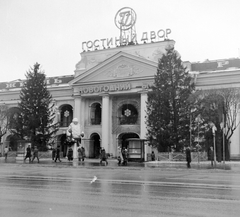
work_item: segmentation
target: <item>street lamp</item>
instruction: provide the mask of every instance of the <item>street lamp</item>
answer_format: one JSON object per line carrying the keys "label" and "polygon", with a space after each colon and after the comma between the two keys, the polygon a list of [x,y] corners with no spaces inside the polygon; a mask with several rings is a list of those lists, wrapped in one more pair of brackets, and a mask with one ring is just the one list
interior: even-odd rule
{"label": "street lamp", "polygon": [[215,125],[213,123],[212,125],[212,131],[213,135],[214,139],[213,137],[214,141],[214,163],[216,169],[216,150],[215,137],[215,131],[217,131],[217,129]]}
{"label": "street lamp", "polygon": [[224,114],[223,115],[223,122],[221,122],[220,126],[221,126],[223,133],[222,137],[223,135],[223,158],[224,170],[225,168],[225,127]]}

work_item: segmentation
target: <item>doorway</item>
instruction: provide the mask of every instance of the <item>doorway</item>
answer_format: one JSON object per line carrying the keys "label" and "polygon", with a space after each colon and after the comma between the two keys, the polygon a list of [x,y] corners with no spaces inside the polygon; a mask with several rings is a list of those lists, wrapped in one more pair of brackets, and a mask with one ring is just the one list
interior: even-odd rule
{"label": "doorway", "polygon": [[100,138],[99,134],[95,133],[93,133],[90,137],[89,155],[89,158],[99,158],[100,152]]}

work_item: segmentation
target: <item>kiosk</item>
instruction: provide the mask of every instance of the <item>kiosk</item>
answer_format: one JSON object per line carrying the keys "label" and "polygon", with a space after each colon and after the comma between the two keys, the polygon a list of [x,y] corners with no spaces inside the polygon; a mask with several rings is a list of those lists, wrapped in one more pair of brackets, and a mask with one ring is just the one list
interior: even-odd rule
{"label": "kiosk", "polygon": [[143,162],[145,159],[145,142],[148,140],[136,138],[129,138],[125,140],[128,141],[128,160],[130,161],[134,161]]}

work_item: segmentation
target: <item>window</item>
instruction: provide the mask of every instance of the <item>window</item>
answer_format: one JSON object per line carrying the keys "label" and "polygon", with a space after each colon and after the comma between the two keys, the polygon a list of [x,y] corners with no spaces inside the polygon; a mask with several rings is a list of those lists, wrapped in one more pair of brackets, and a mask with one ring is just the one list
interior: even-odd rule
{"label": "window", "polygon": [[131,104],[125,104],[121,107],[120,111],[120,115],[119,119],[120,125],[135,124],[137,123],[138,117],[138,112],[136,108]]}
{"label": "window", "polygon": [[60,123],[60,127],[68,127],[70,124],[73,118],[73,110],[71,105],[66,105],[62,107],[60,115],[61,115]]}
{"label": "window", "polygon": [[101,123],[101,107],[100,103],[95,103],[91,105],[90,117],[91,121],[90,119],[92,125],[100,125]]}

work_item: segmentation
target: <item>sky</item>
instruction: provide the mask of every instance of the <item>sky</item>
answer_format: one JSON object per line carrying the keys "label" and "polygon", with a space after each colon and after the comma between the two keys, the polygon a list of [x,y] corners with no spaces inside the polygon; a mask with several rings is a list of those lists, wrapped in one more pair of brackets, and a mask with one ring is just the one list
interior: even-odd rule
{"label": "sky", "polygon": [[130,7],[136,12],[137,18],[135,26],[138,40],[140,42],[143,32],[148,32],[148,38],[151,31],[157,32],[161,29],[171,29],[171,33],[168,38],[176,41],[175,48],[181,55],[182,61],[201,62],[207,59],[212,60],[221,59],[236,58],[240,57],[240,0],[234,0],[120,0],[0,0],[0,82],[8,82],[20,79],[25,79],[25,74],[36,62],[40,63],[42,72],[43,70],[47,77],[70,75],[74,74],[75,66],[81,59],[80,53],[82,52],[82,42],[93,41],[97,39],[103,39],[119,37],[119,29],[115,26],[114,19],[117,12],[124,7]]}

